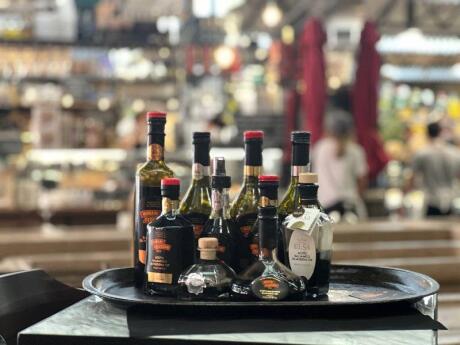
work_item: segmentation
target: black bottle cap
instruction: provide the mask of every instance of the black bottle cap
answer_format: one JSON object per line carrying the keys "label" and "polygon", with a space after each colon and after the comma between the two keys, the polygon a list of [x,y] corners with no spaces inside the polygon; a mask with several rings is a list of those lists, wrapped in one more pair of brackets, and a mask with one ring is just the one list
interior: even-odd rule
{"label": "black bottle cap", "polygon": [[292,166],[305,166],[309,164],[310,156],[309,148],[310,144],[310,133],[303,131],[296,131],[291,133],[292,151]]}
{"label": "black bottle cap", "polygon": [[318,189],[320,187],[316,184],[299,184],[297,188],[298,188],[301,200],[314,201],[316,201],[318,197]]}
{"label": "black bottle cap", "polygon": [[264,132],[259,130],[253,131],[244,131],[245,153],[245,165],[252,166],[262,166],[262,147],[264,135]]}
{"label": "black bottle cap", "polygon": [[226,176],[225,159],[222,157],[215,157],[213,160],[213,170],[211,180],[211,188],[219,189],[230,188],[231,186],[231,178],[230,176]]}
{"label": "black bottle cap", "polygon": [[277,217],[277,207],[273,206],[269,206],[265,207],[258,207],[258,217],[261,218],[272,218]]}
{"label": "black bottle cap", "polygon": [[206,143],[210,143],[210,133],[208,132],[193,132],[193,144]]}
{"label": "black bottle cap", "polygon": [[180,179],[176,178],[165,178],[161,180],[161,193],[162,197],[168,198],[172,200],[177,200],[179,199],[180,187]]}
{"label": "black bottle cap", "polygon": [[310,142],[311,133],[306,131],[294,131],[292,132],[291,133],[291,142],[296,143],[300,143],[309,144]]}
{"label": "black bottle cap", "polygon": [[213,160],[213,168],[212,175],[215,176],[224,176],[226,175],[225,158],[223,157],[215,157]]}
{"label": "black bottle cap", "polygon": [[266,197],[271,200],[277,200],[278,198],[279,177],[275,175],[261,175],[258,179],[258,185],[260,192],[260,196],[262,197]]}

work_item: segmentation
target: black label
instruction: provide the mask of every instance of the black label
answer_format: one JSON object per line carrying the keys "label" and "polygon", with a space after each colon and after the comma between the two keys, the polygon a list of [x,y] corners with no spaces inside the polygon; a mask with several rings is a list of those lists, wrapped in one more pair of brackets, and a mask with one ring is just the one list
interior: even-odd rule
{"label": "black label", "polygon": [[236,221],[236,225],[241,235],[245,238],[249,238],[253,226],[256,221],[257,217],[257,213],[249,213],[237,217]]}
{"label": "black label", "polygon": [[287,283],[274,277],[266,277],[262,276],[254,280],[251,285],[251,290],[255,296],[262,300],[283,300],[288,296],[289,290]]}
{"label": "black label", "polygon": [[203,231],[205,223],[206,223],[209,218],[209,216],[207,215],[195,212],[191,212],[191,213],[185,215],[188,220],[193,224],[193,229],[195,237],[195,239],[198,239],[201,235]]}
{"label": "black label", "polygon": [[147,225],[151,222],[155,221],[161,212],[161,188],[159,187],[143,186],[137,181],[135,213],[135,251],[134,256],[136,265],[140,264],[145,265],[146,259],[146,247]]}

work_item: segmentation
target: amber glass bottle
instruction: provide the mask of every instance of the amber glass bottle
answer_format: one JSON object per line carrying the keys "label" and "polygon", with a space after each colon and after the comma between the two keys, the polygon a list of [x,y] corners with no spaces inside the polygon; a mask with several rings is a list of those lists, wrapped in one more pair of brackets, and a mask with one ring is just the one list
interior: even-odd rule
{"label": "amber glass bottle", "polygon": [[164,145],[166,117],[166,113],[158,112],[148,112],[146,116],[148,124],[147,149],[147,161],[139,167],[136,173],[135,182],[135,225],[133,243],[133,259],[135,271],[135,283],[137,287],[142,287],[144,282],[144,274],[146,258],[146,239],[147,225],[158,217],[161,211],[161,180],[166,177],[172,177],[174,172],[165,164],[164,157]]}
{"label": "amber glass bottle", "polygon": [[258,177],[262,172],[262,148],[264,135],[263,131],[244,131],[245,154],[244,177],[243,183],[240,191],[233,203],[231,207],[230,214],[236,225],[238,240],[238,248],[237,253],[239,264],[235,268],[238,272],[243,270],[250,264],[251,255],[249,248],[249,237],[252,228],[257,218],[257,209],[259,200],[258,181]]}

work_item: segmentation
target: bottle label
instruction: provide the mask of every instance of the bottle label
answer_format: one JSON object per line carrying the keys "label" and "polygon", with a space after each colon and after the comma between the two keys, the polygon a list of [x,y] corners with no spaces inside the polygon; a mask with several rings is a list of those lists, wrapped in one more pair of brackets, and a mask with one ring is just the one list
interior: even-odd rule
{"label": "bottle label", "polygon": [[145,265],[146,259],[146,247],[147,225],[157,219],[161,212],[161,187],[141,186],[138,190],[136,204],[136,239],[138,243],[138,254],[139,262]]}
{"label": "bottle label", "polygon": [[180,235],[180,228],[152,228],[149,238],[149,242],[148,257],[146,269],[147,273],[147,281],[151,283],[172,284],[176,284],[179,273],[183,270],[180,243],[181,240]]}
{"label": "bottle label", "polygon": [[147,149],[147,156],[149,160],[154,160],[156,161],[163,160],[164,155],[163,150],[164,152],[163,146],[159,145],[161,144],[154,143],[152,144],[150,144]]}
{"label": "bottle label", "polygon": [[310,279],[314,271],[316,263],[316,251],[315,242],[312,236],[307,231],[296,229],[290,229],[293,230],[290,240],[288,248],[289,256],[289,265],[291,269],[296,275],[305,277],[308,279]]}
{"label": "bottle label", "polygon": [[205,166],[199,163],[194,163],[192,167],[192,178],[195,180],[201,180],[203,177],[208,176],[209,176],[209,166]]}
{"label": "bottle label", "polygon": [[192,212],[188,214],[187,213],[186,217],[193,225],[193,229],[195,237],[195,239],[198,239],[201,235],[205,224],[209,217],[207,215],[195,212]]}
{"label": "bottle label", "polygon": [[264,277],[262,276],[253,281],[251,288],[255,296],[263,300],[281,300],[287,297],[289,291],[288,287],[286,283],[274,277]]}

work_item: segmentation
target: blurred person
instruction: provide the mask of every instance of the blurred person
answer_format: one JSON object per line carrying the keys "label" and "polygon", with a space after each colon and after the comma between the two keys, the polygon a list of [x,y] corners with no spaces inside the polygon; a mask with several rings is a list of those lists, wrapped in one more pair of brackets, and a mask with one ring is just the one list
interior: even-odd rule
{"label": "blurred person", "polygon": [[428,141],[426,146],[416,152],[412,161],[412,170],[413,172],[408,184],[408,189],[412,189],[416,182],[423,189],[425,196],[426,216],[437,216],[450,215],[452,212],[452,205],[453,201],[458,194],[457,184],[460,170],[460,149],[446,143],[441,137],[442,128],[439,122],[434,122],[427,125],[427,137]]}
{"label": "blurred person", "polygon": [[313,149],[313,170],[318,173],[319,179],[319,187],[318,198],[328,214],[338,213],[341,217],[351,212],[360,218],[366,217],[366,212],[364,204],[362,200],[362,196],[367,186],[367,176],[368,168],[364,151],[358,144],[353,141],[353,122],[350,114],[341,110],[333,110],[326,116],[325,127],[326,136],[319,140]]}

